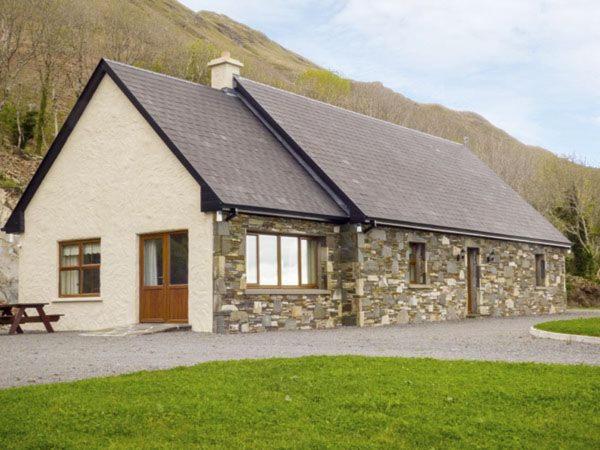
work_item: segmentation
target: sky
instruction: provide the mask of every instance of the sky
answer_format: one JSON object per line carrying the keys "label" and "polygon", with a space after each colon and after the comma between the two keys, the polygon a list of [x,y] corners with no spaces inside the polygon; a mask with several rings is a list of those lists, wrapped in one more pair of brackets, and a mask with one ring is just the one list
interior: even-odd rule
{"label": "sky", "polygon": [[342,76],[362,81],[377,81],[418,102],[437,103],[454,109],[474,111],[525,143],[544,147],[558,154],[572,156],[589,165],[600,167],[600,0],[269,0],[180,0],[191,9],[216,11],[258,30],[285,47]]}

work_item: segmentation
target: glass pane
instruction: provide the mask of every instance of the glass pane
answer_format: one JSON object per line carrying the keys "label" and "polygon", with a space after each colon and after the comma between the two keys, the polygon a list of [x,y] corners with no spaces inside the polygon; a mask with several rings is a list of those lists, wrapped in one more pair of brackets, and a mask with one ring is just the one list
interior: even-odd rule
{"label": "glass pane", "polygon": [[257,237],[254,235],[246,235],[246,279],[247,283],[252,284],[258,284],[257,273],[257,266],[256,262],[257,250]]}
{"label": "glass pane", "polygon": [[83,245],[83,264],[100,264],[100,243],[99,242],[95,243],[87,243]]}
{"label": "glass pane", "polygon": [[280,239],[281,250],[281,279],[282,285],[291,286],[295,286],[299,285],[298,249],[298,238],[282,236]]}
{"label": "glass pane", "polygon": [[188,284],[188,238],[187,234],[172,234],[170,237],[170,243],[169,247],[170,251],[170,284]]}
{"label": "glass pane", "polygon": [[100,293],[100,268],[93,268],[91,269],[84,269],[83,272],[82,289],[81,293],[85,294],[94,293]]}
{"label": "glass pane", "polygon": [[66,270],[60,272],[60,291],[61,295],[75,295],[79,294],[79,270]]}
{"label": "glass pane", "polygon": [[277,237],[272,235],[259,235],[259,256],[260,278],[260,285],[278,285],[277,268]]}
{"label": "glass pane", "polygon": [[65,267],[78,266],[79,264],[78,258],[79,254],[79,244],[73,245],[65,245],[61,247],[61,267]]}
{"label": "glass pane", "polygon": [[317,243],[315,240],[301,239],[301,245],[302,277],[302,285],[316,285],[316,279],[317,269],[316,265],[317,247]]}
{"label": "glass pane", "polygon": [[144,286],[155,286],[163,284],[163,272],[162,268],[163,266],[162,259],[163,261],[162,248],[162,238],[158,238],[154,239],[149,239],[144,241]]}

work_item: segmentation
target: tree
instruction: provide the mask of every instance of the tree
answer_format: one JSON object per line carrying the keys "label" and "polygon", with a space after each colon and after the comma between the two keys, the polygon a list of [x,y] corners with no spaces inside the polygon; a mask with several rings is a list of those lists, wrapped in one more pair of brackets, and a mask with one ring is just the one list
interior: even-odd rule
{"label": "tree", "polygon": [[185,78],[196,83],[209,84],[210,82],[210,72],[207,65],[209,61],[217,57],[218,57],[218,50],[212,45],[201,39],[197,39],[190,44],[187,49],[187,60],[185,74]]}
{"label": "tree", "polygon": [[14,82],[19,76],[22,70],[31,59],[33,55],[34,47],[33,43],[26,44],[25,39],[28,28],[31,24],[27,21],[33,8],[31,2],[19,0],[0,0],[0,109],[4,105],[10,94],[11,89]]}
{"label": "tree", "polygon": [[338,103],[351,92],[351,82],[330,71],[322,69],[308,69],[299,76],[296,83],[297,88],[299,88],[302,94],[306,95],[325,102],[340,104]]}

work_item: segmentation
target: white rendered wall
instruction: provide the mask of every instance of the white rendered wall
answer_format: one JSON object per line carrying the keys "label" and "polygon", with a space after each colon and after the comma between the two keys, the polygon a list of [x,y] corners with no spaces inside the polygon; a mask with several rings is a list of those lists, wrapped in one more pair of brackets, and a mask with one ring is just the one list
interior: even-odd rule
{"label": "white rendered wall", "polygon": [[[154,232],[186,229],[189,236],[189,322],[195,331],[212,331],[212,275],[213,215],[200,212],[200,187],[113,81],[105,76],[69,138],[26,210],[25,215],[25,231],[22,235],[19,266],[19,302],[52,302],[47,311],[66,314],[56,325],[58,330],[92,330],[139,322],[139,235]],[[59,299],[58,294],[58,242],[64,240],[101,237],[101,297],[91,299]]]}

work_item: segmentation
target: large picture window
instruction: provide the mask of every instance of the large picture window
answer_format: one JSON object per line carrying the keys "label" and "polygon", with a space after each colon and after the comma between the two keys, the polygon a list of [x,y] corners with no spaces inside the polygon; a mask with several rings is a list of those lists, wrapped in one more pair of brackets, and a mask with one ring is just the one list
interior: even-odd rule
{"label": "large picture window", "polygon": [[409,266],[409,283],[414,284],[426,284],[426,248],[424,243],[416,243],[410,243]]}
{"label": "large picture window", "polygon": [[99,238],[90,240],[62,242],[59,245],[59,297],[98,296],[100,293],[100,265],[101,261],[100,242]]}
{"label": "large picture window", "polygon": [[317,258],[318,240],[312,237],[249,233],[246,237],[246,277],[247,285],[252,286],[275,287],[317,287]]}

